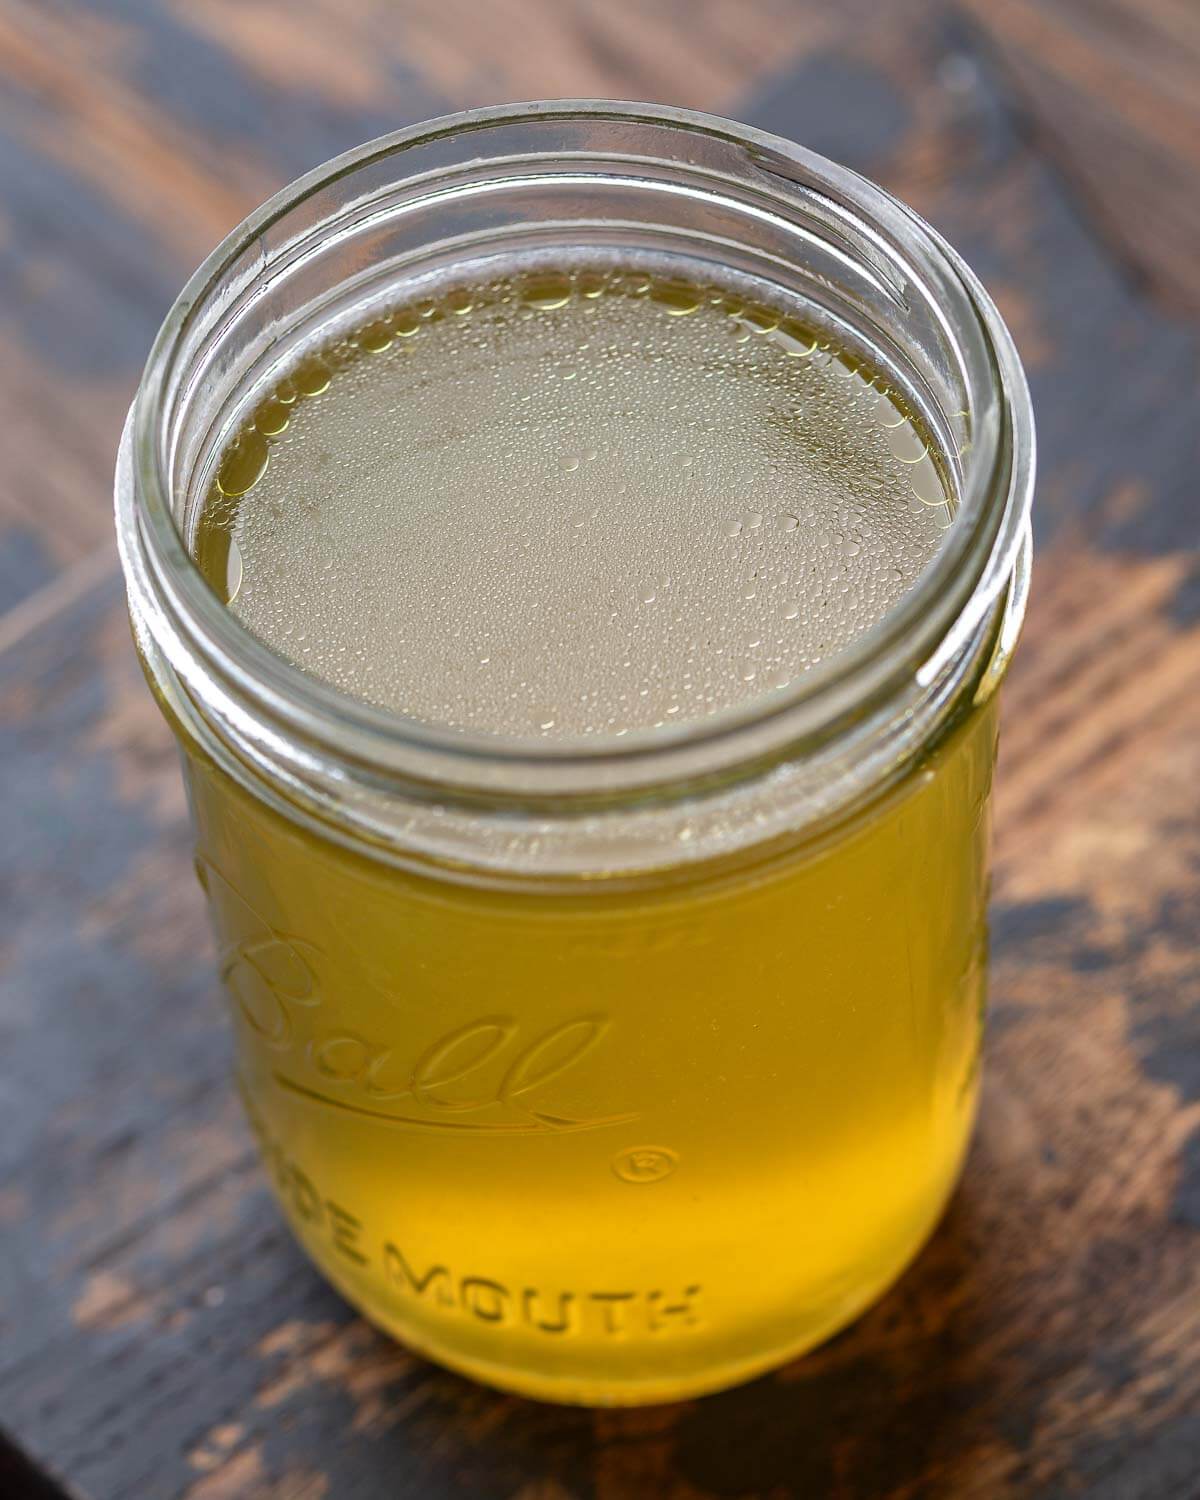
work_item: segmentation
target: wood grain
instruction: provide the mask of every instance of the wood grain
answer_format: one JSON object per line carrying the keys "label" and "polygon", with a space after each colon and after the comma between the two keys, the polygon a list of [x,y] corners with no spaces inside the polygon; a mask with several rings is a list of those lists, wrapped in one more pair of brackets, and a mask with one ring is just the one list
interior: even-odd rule
{"label": "wood grain", "polygon": [[1194,314],[1200,307],[1200,192],[1200,10],[1188,0],[1150,0],[1137,6],[1115,0],[965,0],[971,17],[993,47],[1022,99],[1041,143],[1076,192],[1083,206],[1132,272],[1172,303]]}
{"label": "wood grain", "polygon": [[[344,0],[0,0],[0,419],[7,438],[0,522],[0,1421],[0,1496],[103,1500],[355,1500],[479,1496],[489,1500],[916,1500],[1191,1500],[1200,1490],[1200,830],[1200,528],[1196,525],[1197,330],[1157,298],[1187,299],[1197,186],[1195,11],[1180,0],[965,4],[591,3]],[[893,1293],[845,1335],[779,1374],[705,1401],[623,1414],[556,1409],[493,1394],[423,1363],[371,1331],[309,1270],[273,1207],[227,1078],[228,1054],[173,746],[131,656],[111,542],[108,495],[118,425],[158,318],[192,264],[257,200],[306,165],[404,120],[507,95],[651,95],[738,114],[839,156],[905,195],[962,249],[998,296],[1028,363],[1040,424],[1039,551],[1033,606],[1007,695],[997,820],[991,1039],[982,1123],[963,1188],[931,1245]],[[1147,232],[1129,235],[1104,207],[1109,157]],[[1079,127],[1089,110],[1107,114],[1106,134]]]}

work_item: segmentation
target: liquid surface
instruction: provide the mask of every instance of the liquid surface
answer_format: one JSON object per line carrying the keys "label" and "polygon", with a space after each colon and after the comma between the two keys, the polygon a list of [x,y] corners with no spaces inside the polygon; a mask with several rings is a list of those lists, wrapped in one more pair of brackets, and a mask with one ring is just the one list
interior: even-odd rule
{"label": "liquid surface", "polygon": [[248,629],[297,666],[359,698],[439,726],[518,736],[610,735],[697,719],[784,687],[883,618],[937,550],[950,516],[941,479],[919,428],[873,376],[793,320],[708,287],[626,274],[576,272],[494,280],[399,309],[304,361],[224,454],[197,528],[199,564]]}

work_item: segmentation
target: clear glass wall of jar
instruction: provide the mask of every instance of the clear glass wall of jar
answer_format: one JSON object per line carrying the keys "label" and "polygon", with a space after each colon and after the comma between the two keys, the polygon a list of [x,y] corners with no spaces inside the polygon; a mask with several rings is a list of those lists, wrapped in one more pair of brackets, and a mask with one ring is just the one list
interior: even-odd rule
{"label": "clear glass wall of jar", "polygon": [[[891,1284],[930,1233],[959,1172],[975,1109],[985,981],[987,828],[998,688],[1019,630],[1027,584],[1034,431],[1022,369],[994,306],[962,262],[919,218],[862,178],[776,138],[714,118],[651,106],[554,102],[455,116],[375,142],[305,177],[249,218],[199,270],[164,323],[131,412],[117,468],[117,521],[135,635],[149,681],[183,748],[198,854],[234,1027],[238,1081],[281,1205],[313,1261],[365,1314],[418,1350],[487,1382],[550,1399],[613,1404],[665,1400],[731,1384],[803,1351],[847,1322]],[[305,676],[250,636],[204,582],[188,552],[207,473],[241,413],[315,342],[395,299],[397,286],[503,255],[508,261],[584,252],[702,262],[715,280],[768,288],[902,390],[935,443],[957,510],[943,548],[884,621],[785,691],[689,726],[576,746],[449,733],[372,708]]]}

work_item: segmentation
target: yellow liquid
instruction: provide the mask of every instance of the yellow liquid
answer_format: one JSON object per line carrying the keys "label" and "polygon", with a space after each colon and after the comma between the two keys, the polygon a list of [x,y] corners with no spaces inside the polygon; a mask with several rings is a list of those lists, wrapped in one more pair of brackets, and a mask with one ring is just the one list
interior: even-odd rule
{"label": "yellow liquid", "polygon": [[[188,763],[199,858],[236,1025],[240,1083],[279,1198],[307,1252],[352,1302],[411,1346],[483,1380],[548,1399],[615,1404],[673,1399],[730,1384],[809,1347],[851,1319],[892,1281],[931,1230],[958,1172],[974,1111],[984,985],[986,813],[996,730],[992,702],[965,711],[898,786],[824,836],[632,878],[483,881],[392,868],[328,841],[248,794],[194,745]],[[704,714],[764,690],[751,671],[788,681],[884,611],[936,546],[941,527],[929,476],[893,468],[903,409],[841,359],[812,367],[813,339],[784,326],[806,357],[753,326],[712,352],[713,329],[744,315],[674,284],[654,302],[625,282],[584,311],[580,278],[561,301],[486,288],[463,315],[444,302],[410,335],[410,310],[309,362],[283,390],[288,429],[244,435],[226,458],[199,525],[196,551],[214,584],[268,643],[343,687],[439,723],[509,733],[610,734]],[[643,376],[622,365],[623,403],[661,480],[654,515],[689,520],[688,545],[668,567],[638,533],[609,526],[615,580],[640,556],[671,600],[670,619],[645,620],[655,601],[610,582],[602,544],[588,555],[589,592],[560,564],[558,516],[630,513],[617,488],[639,495],[636,453],[605,455],[577,420],[589,402],[543,400],[539,444],[605,471],[584,504],[550,473],[492,486],[503,511],[487,566],[455,597],[453,568],[437,574],[446,612],[432,619],[428,568],[464,531],[444,434],[424,448],[404,426],[459,402],[447,419],[461,453],[463,415],[475,454],[512,422],[482,399],[506,384],[486,366],[438,385],[440,326],[455,340],[483,302],[506,369],[557,361],[581,340],[569,319],[650,345]],[[427,382],[437,399],[389,399],[374,462],[322,488],[320,461],[340,420],[355,422],[400,381]],[[674,391],[697,377],[685,348],[663,388],[654,355],[686,325],[702,358],[740,390],[707,401],[710,433],[687,430],[694,463],[667,469],[691,415]],[[322,581],[296,572],[300,555],[348,583],[350,538],[361,535],[366,557],[404,533],[394,511],[416,510],[411,548],[391,551],[398,607],[381,608],[368,560],[358,572],[359,599],[322,605]],[[507,546],[537,533],[528,593],[559,619],[527,626],[539,653],[508,642],[504,595],[483,585],[512,574]],[[386,480],[378,454],[401,443],[406,487],[357,530],[338,511]],[[744,465],[763,447],[776,456],[777,490],[755,506]],[[817,413],[827,441],[777,420],[780,404]],[[412,665],[446,657],[456,626],[462,660],[434,681]],[[424,613],[432,640],[380,657]],[[723,629],[698,634],[697,612],[735,599]],[[499,650],[469,632],[490,606]],[[825,525],[838,546],[837,565],[820,566]],[[736,511],[726,491],[730,461],[743,480]],[[581,640],[560,623],[591,608]],[[695,558],[704,557],[705,587],[688,586]],[[362,672],[338,663],[366,643]],[[859,517],[846,492],[873,497]],[[710,465],[699,490],[685,470]],[[296,552],[296,513],[310,525]]]}

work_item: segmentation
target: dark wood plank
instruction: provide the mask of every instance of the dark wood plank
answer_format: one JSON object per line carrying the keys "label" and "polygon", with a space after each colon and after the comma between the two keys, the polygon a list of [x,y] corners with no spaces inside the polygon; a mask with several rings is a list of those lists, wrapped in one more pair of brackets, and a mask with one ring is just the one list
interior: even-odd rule
{"label": "dark wood plank", "polygon": [[[377,1500],[380,1495],[548,1500],[708,1500],[713,1497],[1191,1500],[1200,1468],[1200,827],[1200,578],[1194,505],[1197,339],[1139,292],[1010,107],[1008,68],[951,5],[788,5],[564,4],[502,0],[474,30],[465,2],[180,4],[0,3],[0,148],[3,276],[25,299],[0,303],[0,413],[22,421],[2,505],[17,602],[0,620],[0,1424],[23,1455],[0,1474],[42,1474],[86,1500]],[[492,1394],[424,1364],[366,1328],[308,1268],[273,1207],[226,1077],[227,1050],[172,745],[132,661],[107,526],[111,451],[141,345],[190,259],[277,181],[407,105],[417,114],[487,96],[599,92],[655,94],[727,110],[805,140],[888,182],[948,232],[998,294],[1028,361],[1041,422],[1040,559],[1031,617],[1009,690],[998,809],[993,1016],[983,1121],[966,1180],[935,1240],[897,1289],[848,1333],[778,1375],[706,1401],[625,1414],[561,1410]]]}
{"label": "dark wood plank", "polygon": [[1200,8],[1185,0],[966,0],[965,8],[996,51],[1045,146],[1079,194],[1087,212],[1129,267],[1169,302],[1193,314],[1200,310],[1200,82]]}
{"label": "dark wood plank", "polygon": [[[408,0],[400,20],[407,54],[463,108],[491,99],[582,98],[644,99],[727,113],[752,85],[783,61],[843,41],[871,19],[871,0],[850,0],[836,8],[778,0],[740,0],[734,7],[722,0],[614,0],[601,6],[592,0],[568,0],[553,6],[541,0],[501,0],[484,8],[463,0]],[[472,46],[462,46],[460,39],[467,31],[476,33]]]}

